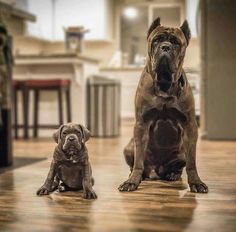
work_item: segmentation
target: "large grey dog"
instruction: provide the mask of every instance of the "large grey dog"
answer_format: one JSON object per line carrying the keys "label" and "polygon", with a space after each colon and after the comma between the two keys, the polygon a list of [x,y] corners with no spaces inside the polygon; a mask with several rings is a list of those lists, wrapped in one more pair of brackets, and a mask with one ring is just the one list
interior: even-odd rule
{"label": "large grey dog", "polygon": [[69,190],[83,190],[84,194],[84,198],[89,199],[94,199],[98,197],[93,189],[94,180],[92,176],[92,172],[91,167],[89,160],[88,153],[85,143],[90,137],[90,132],[84,126],[77,124],[69,123],[64,125],[63,125],[55,132],[53,136],[55,140],[58,145],[56,146],[48,175],[42,187],[37,191],[37,195],[46,195],[53,191],[57,189],[61,192]]}
{"label": "large grey dog", "polygon": [[198,131],[195,116],[195,111],[194,100],[189,83],[182,67],[186,49],[190,39],[190,29],[186,20],[180,28],[173,28],[161,26],[160,21],[158,17],[149,28],[147,37],[148,41],[148,54],[146,64],[141,76],[137,90],[135,100],[135,112],[136,120],[134,128],[134,136],[124,150],[125,159],[131,170],[131,173],[127,181],[120,185],[119,191],[133,191],[137,189],[142,179],[149,178],[153,171],[163,180],[171,181],[180,180],[183,168],[186,166],[189,186],[192,192],[207,193],[209,188],[203,183],[198,175],[196,164],[196,146],[198,135]]}

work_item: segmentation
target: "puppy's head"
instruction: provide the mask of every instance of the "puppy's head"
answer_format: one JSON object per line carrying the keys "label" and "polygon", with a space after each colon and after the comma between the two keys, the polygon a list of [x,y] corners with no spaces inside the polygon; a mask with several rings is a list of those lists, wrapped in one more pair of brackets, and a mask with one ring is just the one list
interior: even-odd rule
{"label": "puppy's head", "polygon": [[68,123],[61,126],[60,127],[53,135],[53,137],[55,141],[60,147],[64,152],[66,160],[70,160],[71,162],[76,163],[79,161],[81,155],[79,151],[82,149],[85,143],[90,137],[90,133],[88,129],[83,126],[79,124]]}
{"label": "puppy's head", "polygon": [[173,28],[162,26],[160,23],[160,18],[157,18],[152,24],[149,29],[147,34],[148,44],[148,54],[149,70],[154,81],[155,86],[159,91],[167,92],[170,88],[173,83],[177,82],[181,75],[182,67],[186,49],[189,42],[191,36],[190,31],[188,24],[186,19],[180,28]]}

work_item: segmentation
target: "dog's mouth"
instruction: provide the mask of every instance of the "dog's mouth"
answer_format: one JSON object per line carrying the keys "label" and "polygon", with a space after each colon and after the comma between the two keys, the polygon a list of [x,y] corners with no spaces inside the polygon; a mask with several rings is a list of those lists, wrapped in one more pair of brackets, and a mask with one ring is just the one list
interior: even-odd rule
{"label": "dog's mouth", "polygon": [[65,157],[67,161],[69,161],[73,163],[78,163],[80,157],[79,156],[80,151],[82,147],[79,143],[71,142],[66,142],[63,147],[64,152],[65,150],[66,157]]}
{"label": "dog's mouth", "polygon": [[79,152],[77,152],[73,149],[74,150],[69,150],[66,155],[67,162],[68,161],[69,161],[73,163],[78,163],[79,161],[79,157],[77,153]]}
{"label": "dog's mouth", "polygon": [[172,84],[173,78],[172,79],[173,73],[173,69],[171,65],[170,56],[166,54],[163,54],[159,60],[158,64],[155,71],[155,84],[158,89],[164,92],[167,92],[170,88]]}

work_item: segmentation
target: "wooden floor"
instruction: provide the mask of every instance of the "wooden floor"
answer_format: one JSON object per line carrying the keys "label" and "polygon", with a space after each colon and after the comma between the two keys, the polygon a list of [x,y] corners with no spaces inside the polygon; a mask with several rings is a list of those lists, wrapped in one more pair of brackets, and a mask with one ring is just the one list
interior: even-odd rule
{"label": "wooden floor", "polygon": [[[122,155],[122,149],[127,142],[132,132],[132,126],[126,122],[122,129],[122,137],[114,139],[91,139],[88,145],[95,181],[95,189],[98,195],[98,199],[93,201],[83,200],[81,192],[73,192],[61,194],[55,193],[45,197],[38,197],[34,194],[43,182],[48,171],[50,159],[3,173],[0,177],[0,231],[53,231],[57,232],[64,231],[96,231],[100,232],[113,231],[187,231],[210,231],[215,232],[236,231],[236,142],[220,142],[198,141],[198,164],[200,175],[208,185],[210,190],[209,194],[194,194],[189,192],[186,183],[186,173],[181,182],[169,182],[155,181],[142,183],[138,191],[130,193],[121,193],[117,191],[118,185],[127,178],[129,172]],[[38,141],[18,141],[14,143],[14,152],[16,156],[39,157],[49,157],[52,153],[54,145],[52,138]]]}

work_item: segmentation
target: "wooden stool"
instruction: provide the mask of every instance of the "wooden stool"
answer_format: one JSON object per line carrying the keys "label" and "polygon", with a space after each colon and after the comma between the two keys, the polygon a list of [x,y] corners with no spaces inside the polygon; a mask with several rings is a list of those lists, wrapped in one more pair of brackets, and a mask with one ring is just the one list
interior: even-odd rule
{"label": "wooden stool", "polygon": [[[47,129],[52,128],[56,128],[60,125],[64,123],[63,116],[63,92],[65,92],[67,109],[67,121],[70,122],[71,120],[71,113],[70,90],[70,80],[55,79],[51,80],[33,80],[15,81],[14,86],[15,93],[14,96],[14,107],[15,111],[14,115],[15,119],[15,137],[18,138],[18,128],[19,128],[17,116],[17,90],[21,90],[23,94],[23,115],[24,121],[23,125],[24,131],[24,138],[28,140],[29,134],[28,132],[29,128],[29,95],[30,91],[34,91],[34,106],[33,113],[34,111],[33,124],[33,137],[36,138],[38,137],[38,128],[45,128]],[[40,95],[40,91],[58,91],[58,98],[59,120],[59,125],[39,125],[38,121],[39,107]]]}
{"label": "wooden stool", "polygon": [[18,123],[18,97],[17,93],[20,92],[22,92],[23,108],[23,121],[25,117],[24,113],[25,111],[24,107],[27,99],[25,99],[24,91],[24,87],[25,81],[21,80],[13,80],[13,101],[14,119],[14,135],[15,139],[18,139],[18,130],[20,126]]}

